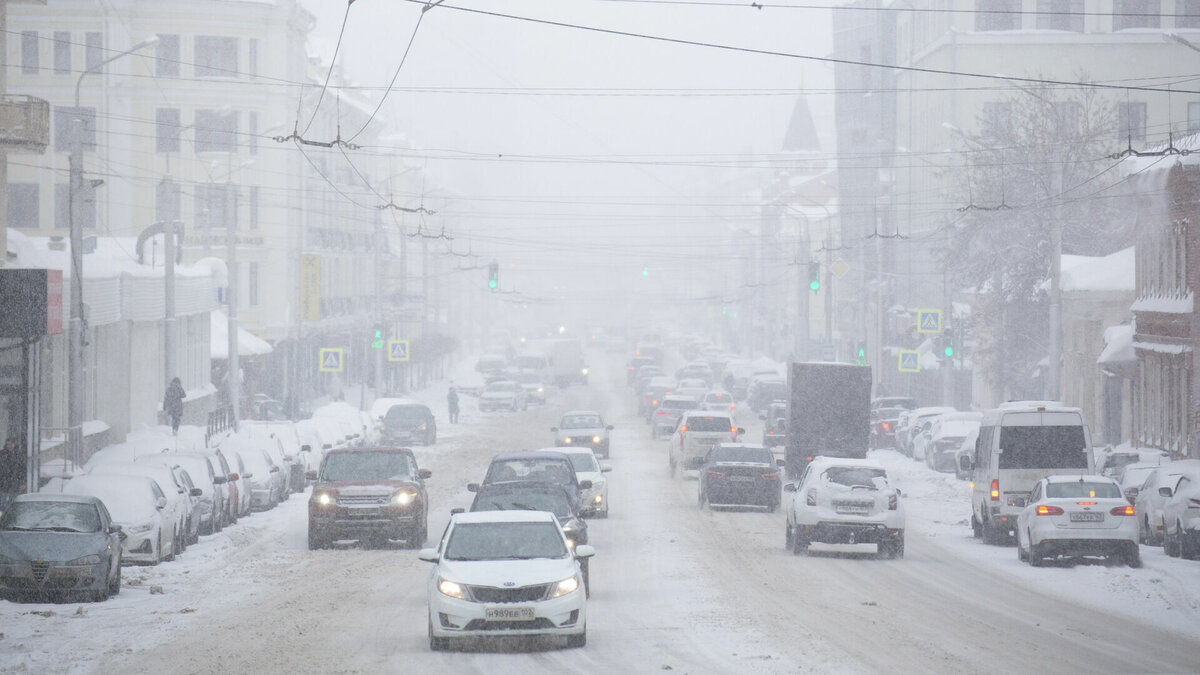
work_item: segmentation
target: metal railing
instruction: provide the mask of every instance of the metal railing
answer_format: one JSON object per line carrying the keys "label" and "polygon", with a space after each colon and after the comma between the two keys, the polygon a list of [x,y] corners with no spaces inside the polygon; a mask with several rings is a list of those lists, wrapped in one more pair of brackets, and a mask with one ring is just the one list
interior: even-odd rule
{"label": "metal railing", "polygon": [[231,406],[223,406],[208,413],[207,425],[205,435],[205,443],[206,447],[211,447],[211,439],[216,436],[234,428],[234,414]]}

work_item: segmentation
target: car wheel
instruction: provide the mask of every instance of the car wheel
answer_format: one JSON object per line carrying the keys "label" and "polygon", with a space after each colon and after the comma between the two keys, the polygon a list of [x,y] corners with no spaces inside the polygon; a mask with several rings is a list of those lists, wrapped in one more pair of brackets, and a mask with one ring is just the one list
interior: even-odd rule
{"label": "car wheel", "polygon": [[990,519],[983,522],[982,529],[982,535],[983,543],[990,545],[1001,545],[1001,534],[998,527],[995,526]]}
{"label": "car wheel", "polygon": [[1124,562],[1131,568],[1138,568],[1142,567],[1142,564],[1140,556],[1140,546],[1134,542],[1127,549],[1123,557]]}
{"label": "car wheel", "polygon": [[1021,536],[1018,534],[1016,537],[1016,551],[1019,562],[1026,562],[1030,559],[1024,548],[1022,544]]}
{"label": "car wheel", "polygon": [[113,562],[116,567],[116,572],[113,580],[109,583],[108,590],[109,594],[113,596],[118,595],[121,589],[121,569],[120,560],[118,556]]}
{"label": "car wheel", "polygon": [[318,531],[315,530],[310,526],[308,533],[308,546],[309,550],[316,550],[328,548],[330,544],[327,538]]}
{"label": "car wheel", "polygon": [[172,543],[170,553],[169,555],[164,555],[163,560],[170,562],[175,560],[176,554],[176,548],[178,540],[178,536],[177,533],[172,536]]}
{"label": "car wheel", "polygon": [[590,567],[588,559],[582,559],[580,563],[581,574],[583,579],[585,594],[585,598],[590,598],[590,578],[589,571]]}
{"label": "car wheel", "polygon": [[675,459],[670,456],[669,461],[670,475],[673,479],[676,475],[677,471],[677,467]]}
{"label": "car wheel", "polygon": [[982,538],[982,528],[980,523],[973,513],[972,515],[971,520],[971,525],[973,532],[973,536],[976,538]]}
{"label": "car wheel", "polygon": [[1197,547],[1195,543],[1195,538],[1190,536],[1184,527],[1182,523],[1177,523],[1177,539],[1181,558],[1186,559],[1190,559],[1197,556]]}
{"label": "car wheel", "polygon": [[585,631],[579,634],[567,636],[567,648],[581,648],[586,646],[587,638],[585,627]]}
{"label": "car wheel", "polygon": [[793,533],[792,529],[790,525],[785,523],[785,550],[791,549],[793,541]]}
{"label": "car wheel", "polygon": [[1034,545],[1031,540],[1029,553],[1028,557],[1030,565],[1034,567],[1044,567],[1046,564],[1046,558],[1042,553],[1039,546]]}
{"label": "car wheel", "polygon": [[793,555],[803,555],[807,554],[809,546],[808,540],[803,537],[797,528],[792,531],[792,551]]}
{"label": "car wheel", "polygon": [[439,652],[440,651],[447,651],[450,647],[450,640],[447,638],[443,638],[435,637],[432,630],[432,625],[431,620],[428,626],[429,645],[431,651]]}
{"label": "car wheel", "polygon": [[1180,552],[1176,538],[1170,535],[1164,524],[1163,535],[1163,547],[1166,554],[1171,557],[1180,557]]}
{"label": "car wheel", "polygon": [[698,491],[698,508],[703,510],[705,505],[706,499],[706,495],[701,487]]}

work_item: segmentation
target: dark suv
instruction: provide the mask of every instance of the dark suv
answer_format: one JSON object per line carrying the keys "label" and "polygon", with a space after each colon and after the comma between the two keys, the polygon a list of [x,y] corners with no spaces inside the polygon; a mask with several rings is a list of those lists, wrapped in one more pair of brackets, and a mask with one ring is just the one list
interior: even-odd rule
{"label": "dark suv", "polygon": [[315,481],[308,506],[308,541],[310,550],[330,547],[333,541],[341,539],[357,539],[361,544],[382,546],[392,539],[403,539],[409,548],[420,548],[428,536],[428,499],[423,480],[432,475],[428,469],[419,469],[412,451],[404,448],[354,448],[328,451],[317,472],[309,472],[308,479]]}
{"label": "dark suv", "polygon": [[402,403],[391,406],[382,419],[382,437],[385,445],[400,445],[416,443],[423,445],[430,445],[437,442],[437,427],[435,418],[428,406],[418,403]]}

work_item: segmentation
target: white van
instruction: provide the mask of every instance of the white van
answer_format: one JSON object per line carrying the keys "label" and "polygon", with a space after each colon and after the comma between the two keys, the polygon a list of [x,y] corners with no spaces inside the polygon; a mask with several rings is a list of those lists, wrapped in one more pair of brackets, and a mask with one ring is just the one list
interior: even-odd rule
{"label": "white van", "polygon": [[1018,401],[1006,403],[983,414],[973,456],[960,457],[961,469],[971,476],[972,526],[975,536],[990,544],[1002,544],[1014,530],[1018,515],[1028,502],[1030,493],[1038,480],[1049,475],[1078,472],[1082,475],[1096,474],[1089,432],[1081,410],[1046,401]]}

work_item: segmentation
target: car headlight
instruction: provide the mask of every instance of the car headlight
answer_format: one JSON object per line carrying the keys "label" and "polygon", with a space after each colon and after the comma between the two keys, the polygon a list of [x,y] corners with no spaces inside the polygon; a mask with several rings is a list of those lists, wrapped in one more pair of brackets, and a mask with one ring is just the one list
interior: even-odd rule
{"label": "car headlight", "polygon": [[66,563],[68,565],[93,565],[101,563],[101,557],[97,554],[90,554],[77,558]]}
{"label": "car headlight", "polygon": [[601,437],[597,435],[592,438],[592,442],[598,444],[602,441]]}
{"label": "car headlight", "polygon": [[603,503],[603,495],[601,494],[596,494],[593,499],[593,503],[596,505],[599,505]]}
{"label": "car headlight", "polygon": [[457,583],[443,578],[439,578],[437,588],[442,594],[459,599],[467,599],[464,587]]}
{"label": "car headlight", "polygon": [[556,586],[550,596],[551,598],[555,598],[572,593],[578,590],[580,586],[580,581],[577,575],[561,580]]}
{"label": "car headlight", "polygon": [[582,369],[581,370],[581,374],[585,376],[589,374],[589,372],[588,368],[584,368]]}
{"label": "car headlight", "polygon": [[417,493],[405,491],[401,491],[396,493],[393,497],[393,502],[398,505],[402,506],[406,506],[412,503],[417,496]]}
{"label": "car headlight", "polygon": [[564,443],[567,444],[571,444],[572,442],[572,438],[568,437],[564,438]]}
{"label": "car headlight", "polygon": [[419,431],[426,431],[427,429],[427,424],[422,424],[417,427],[418,432]]}
{"label": "car headlight", "polygon": [[154,529],[155,525],[154,521],[147,521],[129,527],[124,529],[128,532],[138,534],[149,532]]}
{"label": "car headlight", "polygon": [[537,390],[538,393],[544,393],[544,388],[542,387],[538,387]]}
{"label": "car headlight", "polygon": [[327,492],[320,492],[313,496],[315,501],[318,505],[325,506],[330,505],[334,503],[334,494]]}

